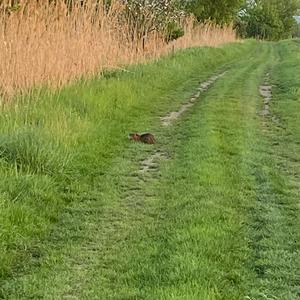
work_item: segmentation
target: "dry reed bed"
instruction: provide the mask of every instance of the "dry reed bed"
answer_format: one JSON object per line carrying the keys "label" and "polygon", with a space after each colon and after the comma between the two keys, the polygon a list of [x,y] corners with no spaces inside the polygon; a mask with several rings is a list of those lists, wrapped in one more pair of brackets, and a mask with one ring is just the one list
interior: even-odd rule
{"label": "dry reed bed", "polygon": [[22,1],[19,9],[12,13],[8,14],[1,10],[0,17],[0,94],[7,96],[12,95],[17,91],[27,91],[31,88],[39,86],[59,87],[82,76],[89,77],[101,72],[101,70],[144,61],[147,59],[159,57],[175,49],[206,45],[213,46],[235,41],[236,37],[234,30],[230,27],[223,28],[210,24],[202,25],[195,27],[192,20],[185,20],[185,36],[169,44],[165,43],[159,32],[153,32],[147,37],[143,48],[140,42],[129,38],[129,31],[126,22],[120,23],[118,16],[124,9],[120,1],[115,1],[109,10],[104,10],[102,4],[95,9],[95,1],[87,1],[86,6],[74,5],[71,13],[62,0],[58,0],[51,5],[46,1],[35,2],[31,1]]}

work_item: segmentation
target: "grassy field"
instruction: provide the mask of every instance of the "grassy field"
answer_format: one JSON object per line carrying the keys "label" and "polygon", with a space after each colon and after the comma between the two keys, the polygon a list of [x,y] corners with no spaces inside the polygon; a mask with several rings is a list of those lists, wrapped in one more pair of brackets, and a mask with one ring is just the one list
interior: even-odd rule
{"label": "grassy field", "polygon": [[[45,92],[20,99],[4,109],[0,119],[0,169],[2,180],[0,184],[0,281],[0,299],[229,299],[273,299],[294,300],[300,297],[300,262],[299,202],[300,176],[300,96],[299,92],[300,68],[300,43],[291,40],[279,43],[264,43],[248,42],[217,48],[204,48],[184,50],[149,64],[130,67],[127,71],[108,73],[103,77],[67,87],[58,93]],[[208,78],[226,70],[225,75],[214,83],[207,92],[201,94],[195,105],[170,127],[163,127],[159,118],[171,111],[176,111],[198,86]],[[130,131],[152,131],[159,142],[154,146],[130,143],[126,137]],[[267,73],[273,86],[273,95],[268,116],[262,116],[263,100],[259,93],[259,86],[263,84]],[[150,157],[156,157],[152,168],[147,172],[140,172],[141,162]]]}

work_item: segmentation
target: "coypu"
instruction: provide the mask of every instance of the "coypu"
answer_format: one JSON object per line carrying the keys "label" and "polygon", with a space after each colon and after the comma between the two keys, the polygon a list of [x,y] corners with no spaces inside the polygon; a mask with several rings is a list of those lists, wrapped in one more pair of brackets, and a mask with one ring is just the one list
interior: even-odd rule
{"label": "coypu", "polygon": [[150,144],[155,144],[156,142],[155,138],[154,137],[151,133],[147,133],[139,135],[140,134],[135,133],[131,133],[130,135],[129,133],[129,137],[131,140],[138,141],[139,141],[143,143]]}

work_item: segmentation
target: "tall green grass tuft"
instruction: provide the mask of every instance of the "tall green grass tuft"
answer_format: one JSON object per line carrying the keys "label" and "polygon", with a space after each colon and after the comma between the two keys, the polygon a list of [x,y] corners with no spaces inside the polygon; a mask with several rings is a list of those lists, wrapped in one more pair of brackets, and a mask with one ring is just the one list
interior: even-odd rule
{"label": "tall green grass tuft", "polygon": [[23,128],[12,133],[0,135],[0,158],[7,163],[12,165],[19,172],[23,173],[23,172],[31,174],[55,174],[62,173],[66,167],[70,159],[69,154],[65,153],[62,148],[58,143],[51,141],[51,138],[43,135],[38,129],[28,128]]}

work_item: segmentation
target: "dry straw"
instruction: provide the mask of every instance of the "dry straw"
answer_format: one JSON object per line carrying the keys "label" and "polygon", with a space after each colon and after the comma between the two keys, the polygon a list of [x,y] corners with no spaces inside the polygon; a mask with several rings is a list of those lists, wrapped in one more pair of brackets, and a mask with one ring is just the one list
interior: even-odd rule
{"label": "dry straw", "polygon": [[[11,1],[7,1],[7,5],[2,1],[0,13],[0,94],[7,96],[13,95],[16,91],[25,92],[36,86],[47,86],[56,88],[83,76],[87,78],[96,74],[107,68],[112,68],[143,61],[147,59],[159,57],[175,49],[207,45],[214,46],[235,41],[236,37],[232,27],[221,28],[212,24],[202,25],[195,27],[192,19],[184,19],[185,35],[181,38],[168,44],[163,40],[160,32],[152,32],[142,43],[129,34],[128,25],[124,19],[120,24],[120,15],[124,8],[120,0],[113,1],[109,10],[105,10],[99,1],[89,0],[85,1],[85,5],[77,4],[68,7],[63,0],[51,1],[42,1],[22,0],[18,8],[13,10],[8,6]],[[74,1],[79,4],[82,1]]]}

